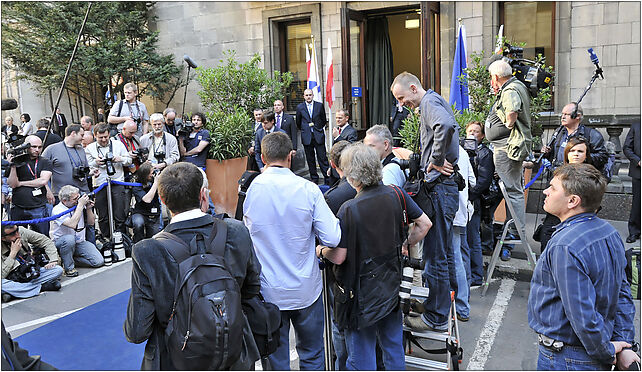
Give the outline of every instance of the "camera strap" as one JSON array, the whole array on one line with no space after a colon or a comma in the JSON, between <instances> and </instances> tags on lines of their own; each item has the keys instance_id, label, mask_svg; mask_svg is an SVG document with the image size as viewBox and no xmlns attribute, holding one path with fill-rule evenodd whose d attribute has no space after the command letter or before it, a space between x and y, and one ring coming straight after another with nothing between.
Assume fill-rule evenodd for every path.
<instances>
[{"instance_id":1,"label":"camera strap","mask_svg":"<svg viewBox=\"0 0 642 372\"><path fill-rule=\"evenodd\" d=\"M63 145L67 152L69 158L71 162L73 167L78 167L83 165L82 159L76 147L74 145L74 149L78 158L78 165L76 165L76 163L70 153L66 144L64 142Z\"/></svg>"},{"instance_id":2,"label":"camera strap","mask_svg":"<svg viewBox=\"0 0 642 372\"><path fill-rule=\"evenodd\" d=\"M37 158L34 165L34 166L33 170L28 162L26 164L30 172L34 178L35 181L38 177L37 175L38 171L38 161L39 159Z\"/></svg>"},{"instance_id":3,"label":"camera strap","mask_svg":"<svg viewBox=\"0 0 642 372\"><path fill-rule=\"evenodd\" d=\"M100 151L97 141L96 143L96 148L98 155L99 155L104 158L106 156ZM111 140L109 140L109 153L110 151L113 155L113 145Z\"/></svg>"},{"instance_id":4,"label":"camera strap","mask_svg":"<svg viewBox=\"0 0 642 372\"><path fill-rule=\"evenodd\" d=\"M140 148L140 145L137 140L133 136L132 139L133 140L129 140L124 137L123 137L122 133L119 133L118 136L121 142L122 143L123 143L126 148L128 152L135 151L137 150L135 144L136 142Z\"/></svg>"},{"instance_id":5,"label":"camera strap","mask_svg":"<svg viewBox=\"0 0 642 372\"><path fill-rule=\"evenodd\" d=\"M158 154L158 149L160 149L162 147L164 149L166 145L166 142L165 133L163 133L162 140L159 146L155 146L155 136L152 136L152 144L154 152L154 157L157 152Z\"/></svg>"}]
</instances>

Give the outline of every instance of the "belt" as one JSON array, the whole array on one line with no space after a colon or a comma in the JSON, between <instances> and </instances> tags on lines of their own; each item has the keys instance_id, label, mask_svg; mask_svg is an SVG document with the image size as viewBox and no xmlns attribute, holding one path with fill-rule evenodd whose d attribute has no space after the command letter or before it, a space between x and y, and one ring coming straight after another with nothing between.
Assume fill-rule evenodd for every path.
<instances>
[{"instance_id":1,"label":"belt","mask_svg":"<svg viewBox=\"0 0 642 372\"><path fill-rule=\"evenodd\" d=\"M542 334L538 334L538 343L548 349L557 352L561 351L565 345L563 341L557 341L549 337Z\"/></svg>"}]
</instances>

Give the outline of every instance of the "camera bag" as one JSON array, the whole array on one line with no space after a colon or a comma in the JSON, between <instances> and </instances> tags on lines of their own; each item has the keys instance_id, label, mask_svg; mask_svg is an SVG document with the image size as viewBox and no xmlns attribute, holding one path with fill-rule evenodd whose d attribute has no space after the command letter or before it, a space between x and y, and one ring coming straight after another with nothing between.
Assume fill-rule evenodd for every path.
<instances>
[{"instance_id":1,"label":"camera bag","mask_svg":"<svg viewBox=\"0 0 642 372\"><path fill-rule=\"evenodd\" d=\"M266 302L261 294L242 301L242 308L248 320L256 344L262 359L275 352L280 345L280 330L282 323L280 310L275 304Z\"/></svg>"}]
</instances>

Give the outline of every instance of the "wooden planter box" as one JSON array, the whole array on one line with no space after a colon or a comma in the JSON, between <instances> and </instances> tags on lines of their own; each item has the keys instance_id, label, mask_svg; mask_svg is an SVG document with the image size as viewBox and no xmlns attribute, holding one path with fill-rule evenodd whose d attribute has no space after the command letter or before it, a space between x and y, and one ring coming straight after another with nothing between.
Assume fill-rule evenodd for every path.
<instances>
[{"instance_id":1,"label":"wooden planter box","mask_svg":"<svg viewBox=\"0 0 642 372\"><path fill-rule=\"evenodd\" d=\"M206 164L206 173L208 180L211 198L215 206L216 213L221 213L225 212L232 217L234 216L238 199L238 181L246 169L247 163L247 157L219 161L212 159L207 159Z\"/></svg>"},{"instance_id":2,"label":"wooden planter box","mask_svg":"<svg viewBox=\"0 0 642 372\"><path fill-rule=\"evenodd\" d=\"M505 202L506 201L502 200L496 210L494 216L494 221L499 223L503 223L506 219L506 209ZM526 185L531 179L532 174L533 170L528 168L524 170L524 185ZM525 206L528 200L528 189L524 192Z\"/></svg>"}]
</instances>

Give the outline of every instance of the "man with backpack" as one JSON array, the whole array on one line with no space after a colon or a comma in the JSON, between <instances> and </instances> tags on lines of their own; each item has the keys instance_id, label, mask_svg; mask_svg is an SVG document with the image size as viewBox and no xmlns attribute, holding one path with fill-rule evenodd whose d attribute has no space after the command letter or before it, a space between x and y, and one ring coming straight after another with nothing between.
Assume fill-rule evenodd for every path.
<instances>
[{"instance_id":1,"label":"man with backpack","mask_svg":"<svg viewBox=\"0 0 642 372\"><path fill-rule=\"evenodd\" d=\"M127 341L134 343L147 342L141 369L198 370L248 370L260 357L247 320L241 309L241 303L254 298L260 291L260 265L254 252L248 231L241 222L230 219L219 219L203 212L208 209L209 193L204 173L191 163L181 162L168 166L158 177L158 194L171 213L170 223L163 231L152 238L139 241L133 248L132 288L124 330Z\"/></svg>"}]
</instances>

